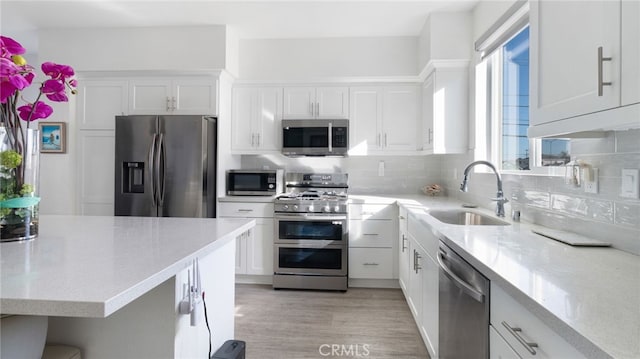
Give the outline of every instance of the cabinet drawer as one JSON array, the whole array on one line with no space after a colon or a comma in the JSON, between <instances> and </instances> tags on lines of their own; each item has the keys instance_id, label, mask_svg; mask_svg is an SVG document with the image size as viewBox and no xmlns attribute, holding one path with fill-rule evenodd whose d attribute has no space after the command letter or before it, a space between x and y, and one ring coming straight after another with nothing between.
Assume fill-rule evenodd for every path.
<instances>
[{"instance_id":1,"label":"cabinet drawer","mask_svg":"<svg viewBox=\"0 0 640 359\"><path fill-rule=\"evenodd\" d=\"M393 252L391 248L349 248L349 277L352 278L375 279L393 279Z\"/></svg>"},{"instance_id":2,"label":"cabinet drawer","mask_svg":"<svg viewBox=\"0 0 640 359\"><path fill-rule=\"evenodd\" d=\"M490 338L490 358L493 359L522 359L508 344L498 333L492 325L489 326Z\"/></svg>"},{"instance_id":3,"label":"cabinet drawer","mask_svg":"<svg viewBox=\"0 0 640 359\"><path fill-rule=\"evenodd\" d=\"M393 221L389 220L349 220L349 247L375 247L392 248L395 237L393 225Z\"/></svg>"},{"instance_id":4,"label":"cabinet drawer","mask_svg":"<svg viewBox=\"0 0 640 359\"><path fill-rule=\"evenodd\" d=\"M389 220L397 218L397 206L394 204L349 204L349 215L350 219L389 219Z\"/></svg>"},{"instance_id":5,"label":"cabinet drawer","mask_svg":"<svg viewBox=\"0 0 640 359\"><path fill-rule=\"evenodd\" d=\"M239 202L234 202L232 203L221 203L219 207L219 217L240 217L263 218L273 218L274 207L273 203L261 203Z\"/></svg>"},{"instance_id":6,"label":"cabinet drawer","mask_svg":"<svg viewBox=\"0 0 640 359\"><path fill-rule=\"evenodd\" d=\"M496 330L516 352L521 358L583 358L585 357L546 325L497 285L492 282L491 287L491 324ZM536 343L538 347L527 347L524 342ZM510 330L506 327L521 329L517 331ZM517 336L521 337L520 341Z\"/></svg>"}]
</instances>

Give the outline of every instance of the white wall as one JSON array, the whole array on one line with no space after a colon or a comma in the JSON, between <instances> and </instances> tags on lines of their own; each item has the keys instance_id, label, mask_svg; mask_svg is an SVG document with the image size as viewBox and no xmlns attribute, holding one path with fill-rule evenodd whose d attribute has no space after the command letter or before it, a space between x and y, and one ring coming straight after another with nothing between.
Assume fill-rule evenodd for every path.
<instances>
[{"instance_id":1,"label":"white wall","mask_svg":"<svg viewBox=\"0 0 640 359\"><path fill-rule=\"evenodd\" d=\"M469 60L472 56L472 20L471 13L467 12L446 12L432 14L427 18L419 36L418 62L420 71L431 60Z\"/></svg>"},{"instance_id":2,"label":"white wall","mask_svg":"<svg viewBox=\"0 0 640 359\"><path fill-rule=\"evenodd\" d=\"M271 81L275 82L288 81L323 80L340 77L412 76L417 75L417 37L380 37L376 38L341 38L240 40L240 69L239 78L244 80Z\"/></svg>"},{"instance_id":3,"label":"white wall","mask_svg":"<svg viewBox=\"0 0 640 359\"><path fill-rule=\"evenodd\" d=\"M116 28L43 30L39 32L39 53L41 58L60 63L70 64L78 71L156 70L192 70L221 69L225 68L225 26L217 26Z\"/></svg>"}]
</instances>

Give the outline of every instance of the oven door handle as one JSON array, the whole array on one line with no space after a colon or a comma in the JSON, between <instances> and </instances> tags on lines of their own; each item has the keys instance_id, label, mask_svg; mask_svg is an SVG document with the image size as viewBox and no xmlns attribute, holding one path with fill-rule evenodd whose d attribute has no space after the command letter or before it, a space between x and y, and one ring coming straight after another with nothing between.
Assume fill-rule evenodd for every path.
<instances>
[{"instance_id":1,"label":"oven door handle","mask_svg":"<svg viewBox=\"0 0 640 359\"><path fill-rule=\"evenodd\" d=\"M279 214L275 216L275 219L283 219L290 220L294 219L305 220L310 220L333 221L346 221L347 219L346 215L344 216L327 216L323 215L305 214L294 214L290 215L284 214Z\"/></svg>"}]
</instances>

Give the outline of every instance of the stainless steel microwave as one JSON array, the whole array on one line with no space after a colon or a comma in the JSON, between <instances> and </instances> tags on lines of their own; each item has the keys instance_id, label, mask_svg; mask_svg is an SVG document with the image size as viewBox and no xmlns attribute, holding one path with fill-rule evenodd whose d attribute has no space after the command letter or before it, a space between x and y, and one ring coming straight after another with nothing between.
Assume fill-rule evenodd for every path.
<instances>
[{"instance_id":1,"label":"stainless steel microwave","mask_svg":"<svg viewBox=\"0 0 640 359\"><path fill-rule=\"evenodd\" d=\"M349 126L349 121L345 119L312 119L300 120L282 119L282 153L287 156L343 156L347 155L348 148Z\"/></svg>"},{"instance_id":2,"label":"stainless steel microwave","mask_svg":"<svg viewBox=\"0 0 640 359\"><path fill-rule=\"evenodd\" d=\"M227 171L227 195L234 196L250 195L255 196L269 196L278 194L282 192L284 188L284 172L281 168L277 170L231 170Z\"/></svg>"}]
</instances>

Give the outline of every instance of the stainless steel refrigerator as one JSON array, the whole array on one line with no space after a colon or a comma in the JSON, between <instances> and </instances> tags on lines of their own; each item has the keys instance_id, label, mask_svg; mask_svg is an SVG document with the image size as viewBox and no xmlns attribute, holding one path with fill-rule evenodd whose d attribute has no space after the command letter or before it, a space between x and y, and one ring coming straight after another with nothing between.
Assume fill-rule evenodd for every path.
<instances>
[{"instance_id":1,"label":"stainless steel refrigerator","mask_svg":"<svg viewBox=\"0 0 640 359\"><path fill-rule=\"evenodd\" d=\"M115 216L184 217L216 217L216 158L217 146L216 117L194 115L138 115L134 116L116 116L115 183Z\"/></svg>"}]
</instances>

